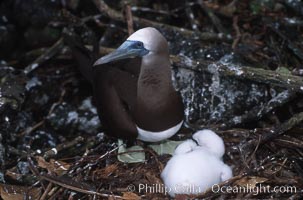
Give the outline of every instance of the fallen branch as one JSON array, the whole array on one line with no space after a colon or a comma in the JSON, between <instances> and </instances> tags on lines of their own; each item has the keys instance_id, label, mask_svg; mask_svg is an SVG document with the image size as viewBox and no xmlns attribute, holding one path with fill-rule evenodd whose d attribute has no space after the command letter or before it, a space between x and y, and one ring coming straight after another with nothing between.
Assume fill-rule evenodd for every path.
<instances>
[{"instance_id":1,"label":"fallen branch","mask_svg":"<svg viewBox=\"0 0 303 200\"><path fill-rule=\"evenodd\" d=\"M45 53L41 55L29 65L24 69L24 73L27 74L31 73L33 71L39 67L42 64L53 57L54 56L62 49L64 45L63 43L63 39L61 37L57 42L52 45Z\"/></svg>"},{"instance_id":2,"label":"fallen branch","mask_svg":"<svg viewBox=\"0 0 303 200\"><path fill-rule=\"evenodd\" d=\"M240 116L236 116L232 118L232 119L225 123L224 128L233 127L233 126L249 122L249 121L261 119L264 115L270 112L276 108L283 105L293 99L296 95L296 93L288 90L285 90L274 97L269 101L263 105L258 105L253 108L248 112Z\"/></svg>"},{"instance_id":3,"label":"fallen branch","mask_svg":"<svg viewBox=\"0 0 303 200\"><path fill-rule=\"evenodd\" d=\"M262 134L261 142L265 142L274 139L280 135L285 133L287 131L293 128L297 125L303 121L303 112L296 114L288 120L280 125L279 125L272 129L268 132L266 134Z\"/></svg>"},{"instance_id":4,"label":"fallen branch","mask_svg":"<svg viewBox=\"0 0 303 200\"><path fill-rule=\"evenodd\" d=\"M274 127L270 129L266 129L266 132L261 134L259 138L253 138L249 140L243 141L238 145L238 148L241 154L245 158L247 158L251 151L249 150L256 146L260 144L263 144L271 140L275 139L279 136L283 134L289 130L293 128L297 125L303 122L303 112L296 114L288 120L285 122Z\"/></svg>"},{"instance_id":5,"label":"fallen branch","mask_svg":"<svg viewBox=\"0 0 303 200\"><path fill-rule=\"evenodd\" d=\"M267 70L260 68L244 66L239 67L232 65L226 65L221 63L205 61L206 60L193 60L187 57L183 56L170 55L170 58L174 67L182 68L199 72L206 72L211 74L218 73L220 76L252 81L264 84L268 84L272 86L275 86L290 90L290 91L303 93L303 77L283 73L279 71L275 71ZM100 54L103 55L107 54L113 51L115 49L103 47L100 47Z\"/></svg>"},{"instance_id":6,"label":"fallen branch","mask_svg":"<svg viewBox=\"0 0 303 200\"><path fill-rule=\"evenodd\" d=\"M174 66L200 72L207 72L211 74L217 73L221 76L227 77L231 77L244 80L248 80L279 87L298 92L303 92L303 81L302 77L296 76L290 74L286 74L281 72L262 69L262 68L243 66L240 67L232 65L226 65L221 63L217 63L200 60L192 60L188 58L183 56L179 56L171 55L170 57L172 61Z\"/></svg>"}]
</instances>

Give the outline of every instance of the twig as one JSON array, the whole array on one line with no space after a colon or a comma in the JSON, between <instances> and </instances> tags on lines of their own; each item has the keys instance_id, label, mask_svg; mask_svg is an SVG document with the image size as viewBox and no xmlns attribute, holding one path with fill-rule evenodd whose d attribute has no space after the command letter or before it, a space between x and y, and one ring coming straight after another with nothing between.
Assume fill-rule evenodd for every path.
<instances>
[{"instance_id":1,"label":"twig","mask_svg":"<svg viewBox=\"0 0 303 200\"><path fill-rule=\"evenodd\" d=\"M102 155L97 158L97 161L99 161L104 158L104 157L109 155L113 152L119 149L123 144L120 145L115 148L111 150L106 152L106 153Z\"/></svg>"},{"instance_id":2,"label":"twig","mask_svg":"<svg viewBox=\"0 0 303 200\"><path fill-rule=\"evenodd\" d=\"M48 200L57 200L60 195L60 193L63 193L65 188L56 188L56 190L51 192L54 192L49 196Z\"/></svg>"},{"instance_id":3,"label":"twig","mask_svg":"<svg viewBox=\"0 0 303 200\"><path fill-rule=\"evenodd\" d=\"M280 125L276 126L276 127L265 134L262 134L262 142L266 142L266 141L274 139L280 135L291 129L302 122L303 120L303 112L299 112L301 113L296 114L287 121L283 123Z\"/></svg>"},{"instance_id":4,"label":"twig","mask_svg":"<svg viewBox=\"0 0 303 200\"><path fill-rule=\"evenodd\" d=\"M190 23L193 30L198 31L198 28L199 26L196 20L195 21L195 17L192 9L188 1L186 1L186 6L185 11Z\"/></svg>"},{"instance_id":5,"label":"twig","mask_svg":"<svg viewBox=\"0 0 303 200\"><path fill-rule=\"evenodd\" d=\"M64 86L69 80L66 81L62 83L64 84L62 84L63 90L61 92L59 100L52 105L47 115L47 117L51 115L56 107L57 106L63 102L63 99L65 95L66 91L64 87Z\"/></svg>"},{"instance_id":6,"label":"twig","mask_svg":"<svg viewBox=\"0 0 303 200\"><path fill-rule=\"evenodd\" d=\"M57 42L50 47L45 53L41 55L33 62L24 69L24 73L27 74L31 73L33 71L39 67L42 64L46 61L50 59L54 56L62 49L64 45L63 42L63 38L60 38Z\"/></svg>"},{"instance_id":7,"label":"twig","mask_svg":"<svg viewBox=\"0 0 303 200\"><path fill-rule=\"evenodd\" d=\"M103 197L112 197L120 199L124 199L120 196L108 194L103 194L96 191L93 187L82 182L83 183L78 183L78 184L70 178L70 180L65 182L59 177L57 177L46 175L40 175L40 179L46 180L54 184L61 186L61 187L75 191L86 194L95 195Z\"/></svg>"},{"instance_id":8,"label":"twig","mask_svg":"<svg viewBox=\"0 0 303 200\"><path fill-rule=\"evenodd\" d=\"M147 7L142 7L132 6L131 9L133 12L139 11L142 12L147 12L155 14L170 15L175 17L179 16L175 14L174 13L163 10L158 10L160 9L155 10Z\"/></svg>"},{"instance_id":9,"label":"twig","mask_svg":"<svg viewBox=\"0 0 303 200\"><path fill-rule=\"evenodd\" d=\"M65 89L63 89L60 96L59 100L53 104L48 113L47 116L42 120L33 126L31 127L25 128L27 129L17 135L22 136L26 134L27 134L27 135L34 131L43 125L45 121L45 119L46 118L52 114L54 109L55 109L55 107L63 102L63 98L65 94Z\"/></svg>"},{"instance_id":10,"label":"twig","mask_svg":"<svg viewBox=\"0 0 303 200\"><path fill-rule=\"evenodd\" d=\"M147 150L153 157L155 160L157 164L159 172L160 174L162 172L164 168L163 164L159 161L158 157L154 150L152 148L148 147Z\"/></svg>"},{"instance_id":11,"label":"twig","mask_svg":"<svg viewBox=\"0 0 303 200\"><path fill-rule=\"evenodd\" d=\"M241 34L240 30L238 26L238 16L234 16L233 19L233 27L236 32L236 38L234 40L232 44L232 49L235 49L241 38Z\"/></svg>"},{"instance_id":12,"label":"twig","mask_svg":"<svg viewBox=\"0 0 303 200\"><path fill-rule=\"evenodd\" d=\"M224 27L223 27L221 22L220 20L209 7L205 5L205 3L201 0L200 0L197 2L201 5L200 6L204 12L205 12L212 22L216 28L220 33L227 33L227 32Z\"/></svg>"},{"instance_id":13,"label":"twig","mask_svg":"<svg viewBox=\"0 0 303 200\"><path fill-rule=\"evenodd\" d=\"M33 161L31 157L31 156L28 155L27 158L27 163L28 161L30 171L34 174L32 175L35 175L35 179L38 175L39 177L39 171L37 167ZM40 181L41 185L42 185L43 189L47 189L46 188L44 183Z\"/></svg>"},{"instance_id":14,"label":"twig","mask_svg":"<svg viewBox=\"0 0 303 200\"><path fill-rule=\"evenodd\" d=\"M107 153L103 154L97 158L92 162L89 163L81 168L80 169L81 162L85 161L85 159L86 157L87 159L89 151L88 153L87 151L75 164L74 162L74 168L69 170L69 174L71 174L75 172L80 173L86 169L88 168L86 167L92 167L98 164L100 161L101 160L107 156L108 156L118 149L121 146L118 146L111 150L106 152Z\"/></svg>"},{"instance_id":15,"label":"twig","mask_svg":"<svg viewBox=\"0 0 303 200\"><path fill-rule=\"evenodd\" d=\"M182 5L178 7L171 10L169 11L172 13L177 13L181 11L185 10L185 9L184 5ZM194 6L198 4L195 2L187 2L188 7L189 6Z\"/></svg>"},{"instance_id":16,"label":"twig","mask_svg":"<svg viewBox=\"0 0 303 200\"><path fill-rule=\"evenodd\" d=\"M125 14L127 23L128 31L128 35L131 35L134 31L133 22L133 18L131 9L130 5L126 5L125 8Z\"/></svg>"},{"instance_id":17,"label":"twig","mask_svg":"<svg viewBox=\"0 0 303 200\"><path fill-rule=\"evenodd\" d=\"M275 141L279 146L283 146L288 148L297 149L303 149L303 141L298 138L292 137L288 135L283 135L283 136L276 139Z\"/></svg>"},{"instance_id":18,"label":"twig","mask_svg":"<svg viewBox=\"0 0 303 200\"><path fill-rule=\"evenodd\" d=\"M63 150L71 147L76 145L81 142L84 141L84 138L80 136L77 137L71 141L65 142L67 143L62 143L56 146L56 147L49 150L44 153L43 157L46 159L47 159L56 155L57 155L57 153Z\"/></svg>"},{"instance_id":19,"label":"twig","mask_svg":"<svg viewBox=\"0 0 303 200\"><path fill-rule=\"evenodd\" d=\"M256 145L254 150L250 157L249 161L247 162L249 163L253 160L253 156L254 158L257 151L259 148L261 140L261 136L258 137L257 145ZM249 167L248 168L249 170Z\"/></svg>"},{"instance_id":20,"label":"twig","mask_svg":"<svg viewBox=\"0 0 303 200\"><path fill-rule=\"evenodd\" d=\"M7 149L7 153L10 155L15 155L19 157L17 158L26 158L28 154L27 153L26 151L18 149L14 147L10 146L8 146Z\"/></svg>"},{"instance_id":21,"label":"twig","mask_svg":"<svg viewBox=\"0 0 303 200\"><path fill-rule=\"evenodd\" d=\"M25 128L27 129L17 135L21 136L28 135L29 134L37 129L43 125L45 121L45 119L42 120L33 126L31 127Z\"/></svg>"},{"instance_id":22,"label":"twig","mask_svg":"<svg viewBox=\"0 0 303 200\"><path fill-rule=\"evenodd\" d=\"M303 60L303 52L300 47L299 47L294 43L285 35L275 27L273 26L269 26L277 35L287 42L287 46L289 49L290 50L299 58L301 59L299 60Z\"/></svg>"},{"instance_id":23,"label":"twig","mask_svg":"<svg viewBox=\"0 0 303 200\"><path fill-rule=\"evenodd\" d=\"M181 28L175 26L164 24L141 18L133 16L133 21L141 27L145 27L150 26L154 27L158 29L166 29L173 32L177 32L182 36L189 38L196 38L201 40L212 41L219 41L217 40L224 41L231 41L232 38L230 36L222 34L223 33L215 34L217 33L204 32L192 31L187 29ZM121 13L114 10L109 7L108 6L103 0L92 0L95 4L100 12L103 13L107 14L110 18L120 21L124 21L123 15Z\"/></svg>"},{"instance_id":24,"label":"twig","mask_svg":"<svg viewBox=\"0 0 303 200\"><path fill-rule=\"evenodd\" d=\"M44 192L40 198L39 200L45 200L48 194L52 188L53 184L51 183L49 183Z\"/></svg>"}]
</instances>

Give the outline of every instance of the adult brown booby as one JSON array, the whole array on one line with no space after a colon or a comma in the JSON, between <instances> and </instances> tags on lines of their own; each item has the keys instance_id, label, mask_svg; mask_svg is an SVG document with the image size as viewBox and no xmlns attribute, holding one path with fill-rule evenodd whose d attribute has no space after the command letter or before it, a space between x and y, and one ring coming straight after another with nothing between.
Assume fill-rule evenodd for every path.
<instances>
[{"instance_id":1,"label":"adult brown booby","mask_svg":"<svg viewBox=\"0 0 303 200\"><path fill-rule=\"evenodd\" d=\"M183 122L184 108L180 94L173 88L171 77L171 67L169 57L168 43L161 33L154 28L149 27L138 30L134 33L117 49L113 52L97 60L94 65L99 67L94 67L92 77L92 83L97 104L98 112L100 118L105 127L105 133L109 135L127 139L136 139L149 142L157 142L171 137L179 130ZM121 64L111 63L111 62L123 59L125 64ZM128 63L124 59L128 59Z\"/></svg>"}]
</instances>

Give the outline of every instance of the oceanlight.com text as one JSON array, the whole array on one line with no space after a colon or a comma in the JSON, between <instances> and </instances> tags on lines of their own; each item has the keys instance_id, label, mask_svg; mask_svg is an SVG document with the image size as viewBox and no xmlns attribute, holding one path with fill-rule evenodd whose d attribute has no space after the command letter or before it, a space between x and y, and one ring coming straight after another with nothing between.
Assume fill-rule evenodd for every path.
<instances>
[{"instance_id":1,"label":"oceanlight.com text","mask_svg":"<svg viewBox=\"0 0 303 200\"><path fill-rule=\"evenodd\" d=\"M217 193L250 193L254 195L257 195L261 193L295 193L297 192L297 188L294 186L274 186L274 187L267 185L262 185L262 184L255 186L256 185L247 184L243 186L221 186L217 184L216 184L212 186L212 192Z\"/></svg>"}]
</instances>

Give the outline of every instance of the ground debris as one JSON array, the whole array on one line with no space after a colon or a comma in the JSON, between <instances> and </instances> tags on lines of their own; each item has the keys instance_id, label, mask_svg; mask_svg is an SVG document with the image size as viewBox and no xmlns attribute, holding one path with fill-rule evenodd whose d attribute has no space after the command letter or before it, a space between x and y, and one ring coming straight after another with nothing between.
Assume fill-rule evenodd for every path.
<instances>
[{"instance_id":1,"label":"ground debris","mask_svg":"<svg viewBox=\"0 0 303 200\"><path fill-rule=\"evenodd\" d=\"M224 139L226 149L225 162L232 167L234 177L209 189L199 196L189 195L177 195L176 199L196 198L215 199L270 199L298 199L303 196L303 79L302 18L303 4L300 0L284 1L239 1L235 0L215 1L167 0L161 1L81 0L69 1L51 0L31 1L5 0L0 3L0 198L6 199L170 199L159 175L171 156L160 155L147 145L142 145L145 156L143 163L121 163L118 158L121 154L116 139L104 135L102 125L99 121L90 83L80 74L70 48L79 48L82 53L93 58L109 53L116 47L133 31L148 26L156 27L167 38L170 48L174 86L181 92L185 106L185 132L210 127ZM190 134L180 134L173 139L186 139Z\"/></svg>"}]
</instances>

